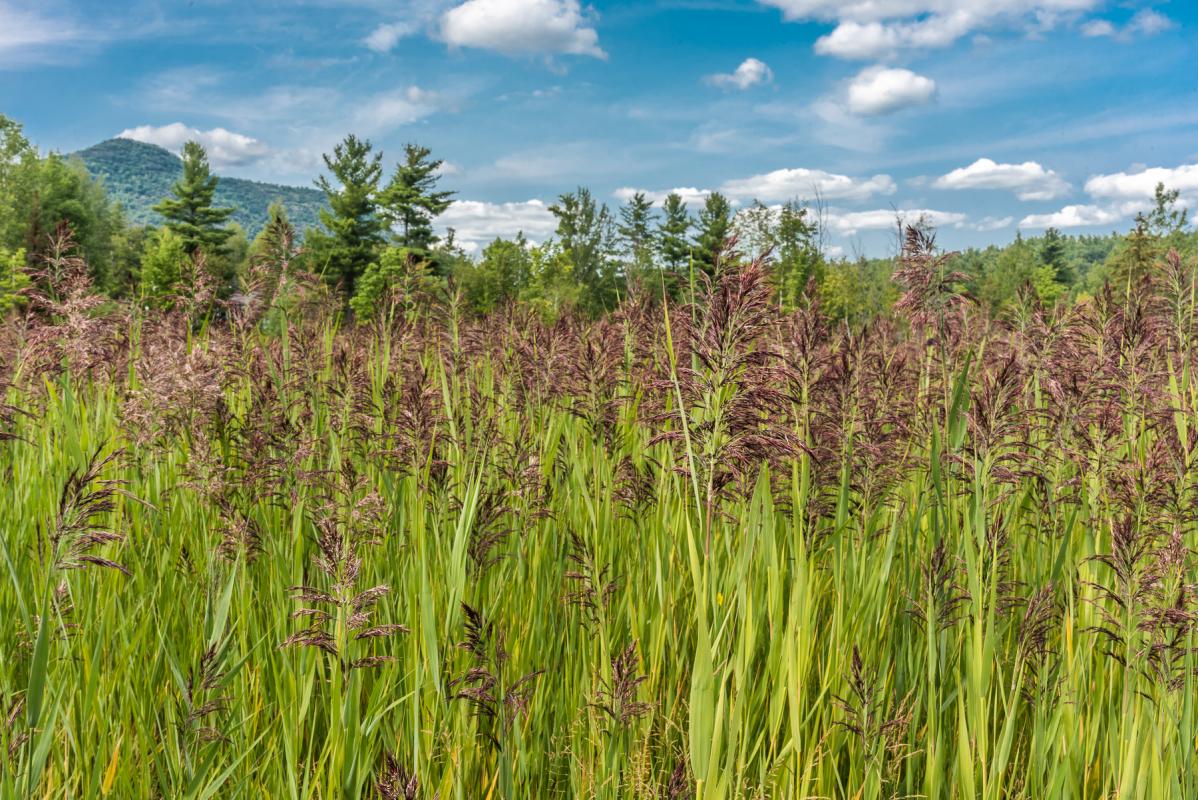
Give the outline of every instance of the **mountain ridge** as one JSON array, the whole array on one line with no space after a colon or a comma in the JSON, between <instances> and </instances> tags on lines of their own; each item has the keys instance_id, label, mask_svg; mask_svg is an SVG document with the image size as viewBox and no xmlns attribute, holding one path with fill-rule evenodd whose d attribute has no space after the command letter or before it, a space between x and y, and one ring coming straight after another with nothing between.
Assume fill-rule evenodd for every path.
<instances>
[{"instance_id":1,"label":"mountain ridge","mask_svg":"<svg viewBox=\"0 0 1198 800\"><path fill-rule=\"evenodd\" d=\"M171 187L182 175L182 159L161 146L116 137L71 154L79 158L92 176L102 180L111 197L121 204L129 220L138 224L162 224L162 218L151 209L171 192ZM265 226L269 206L277 200L283 202L291 221L299 232L319 224L319 211L327 206L323 192L316 189L219 176L214 204L235 209L231 219L241 225L251 239Z\"/></svg>"}]
</instances>

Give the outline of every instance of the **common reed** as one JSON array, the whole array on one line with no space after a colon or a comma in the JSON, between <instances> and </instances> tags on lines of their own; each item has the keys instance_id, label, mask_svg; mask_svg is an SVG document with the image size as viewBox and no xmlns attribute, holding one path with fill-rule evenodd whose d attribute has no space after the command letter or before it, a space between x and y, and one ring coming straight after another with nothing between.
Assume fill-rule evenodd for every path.
<instances>
[{"instance_id":1,"label":"common reed","mask_svg":"<svg viewBox=\"0 0 1198 800\"><path fill-rule=\"evenodd\" d=\"M906 232L895 278L903 296L894 313L854 328L829 320L812 294L788 312L771 295L769 259L723 265L677 305L638 295L600 320L568 312L552 322L516 306L475 318L414 275L370 326L344 319L291 264L296 244L280 229L255 266L248 297L229 307L201 292L154 312L96 298L65 230L57 235L24 314L4 323L0 337L0 656L0 797L583 798L606 800L777 798L1198 798L1198 528L1198 393L1194 265L1171 253L1143 283L998 317L971 301L953 259L921 231Z\"/></svg>"}]
</instances>

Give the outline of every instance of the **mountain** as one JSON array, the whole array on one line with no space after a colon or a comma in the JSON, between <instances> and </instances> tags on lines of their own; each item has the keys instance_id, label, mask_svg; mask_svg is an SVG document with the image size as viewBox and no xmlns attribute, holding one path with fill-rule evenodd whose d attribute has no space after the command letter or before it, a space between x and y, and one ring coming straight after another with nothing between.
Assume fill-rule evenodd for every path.
<instances>
[{"instance_id":1,"label":"mountain","mask_svg":"<svg viewBox=\"0 0 1198 800\"><path fill-rule=\"evenodd\" d=\"M93 176L102 179L111 197L120 203L131 221L140 224L159 224L163 221L151 208L170 193L171 187L182 175L182 159L160 146L124 139L111 139L75 153ZM319 224L319 210L327 207L323 193L317 189L271 184L236 178L220 178L214 200L218 206L236 208L232 219L241 225L251 239L265 225L269 205L276 200L282 201L292 222L299 232Z\"/></svg>"}]
</instances>

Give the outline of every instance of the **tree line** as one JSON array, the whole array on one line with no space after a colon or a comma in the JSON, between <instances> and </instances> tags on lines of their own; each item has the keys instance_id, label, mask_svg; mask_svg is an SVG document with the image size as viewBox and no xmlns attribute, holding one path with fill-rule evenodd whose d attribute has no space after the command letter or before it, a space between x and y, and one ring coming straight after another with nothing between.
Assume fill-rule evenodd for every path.
<instances>
[{"instance_id":1,"label":"tree line","mask_svg":"<svg viewBox=\"0 0 1198 800\"><path fill-rule=\"evenodd\" d=\"M340 295L349 314L368 319L397 287L417 281L425 290L454 296L480 314L511 303L525 303L550 316L568 309L602 314L633 292L684 300L700 281L715 275L724 263L769 253L769 272L778 304L789 307L817 301L831 317L859 323L887 310L897 296L890 259L828 257L820 210L796 201L769 207L757 201L739 210L721 193L711 193L694 213L676 192L658 204L638 192L613 211L584 187L560 195L549 208L556 220L555 236L535 244L522 235L492 241L473 257L460 246L452 229L439 237L437 220L450 206L456 193L440 188L443 163L426 146L407 144L389 174L371 142L350 134L323 157L326 173L315 181L328 200L318 226L297 234L280 203L271 207L267 227L251 242L240 227L229 222L234 210L215 205L217 180L199 143L184 144L182 175L154 210L164 219L161 226L134 226L80 162L53 153L42 157L15 122L0 115L0 312L19 307L29 276L45 258L60 224L68 226L98 288L108 295L153 306L169 305L194 288L185 284L199 275L225 300L259 290L250 278L254 264L288 241L286 257L293 268L316 276ZM1018 236L1010 245L967 250L953 257L953 269L969 276L965 291L998 312L1026 303L1030 297L1047 304L1096 292L1104 283L1138 280L1172 247L1187 255L1198 252L1198 241L1177 193L1159 186L1152 211L1139 215L1129 233L1100 236L1067 236L1052 228L1036 239Z\"/></svg>"}]
</instances>

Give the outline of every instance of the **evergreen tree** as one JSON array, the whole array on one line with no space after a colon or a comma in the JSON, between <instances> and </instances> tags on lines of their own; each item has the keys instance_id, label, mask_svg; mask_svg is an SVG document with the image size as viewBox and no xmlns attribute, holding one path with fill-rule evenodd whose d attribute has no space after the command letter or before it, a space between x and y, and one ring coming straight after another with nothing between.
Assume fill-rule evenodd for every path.
<instances>
[{"instance_id":1,"label":"evergreen tree","mask_svg":"<svg viewBox=\"0 0 1198 800\"><path fill-rule=\"evenodd\" d=\"M1137 217L1135 227L1111 253L1106 262L1108 276L1117 291L1134 292L1150 274L1160 254L1160 240L1152 234L1149 219L1143 215Z\"/></svg>"},{"instance_id":2,"label":"evergreen tree","mask_svg":"<svg viewBox=\"0 0 1198 800\"><path fill-rule=\"evenodd\" d=\"M218 208L213 205L218 178L211 174L207 154L198 142L190 141L183 146L183 177L172 186L172 195L155 206L154 210L165 218L167 227L180 236L188 253L193 255L202 248L214 254L233 233L223 226L235 210L231 208Z\"/></svg>"},{"instance_id":3,"label":"evergreen tree","mask_svg":"<svg viewBox=\"0 0 1198 800\"><path fill-rule=\"evenodd\" d=\"M710 275L714 274L724 247L733 232L733 215L730 203L722 194L715 192L708 196L703 209L699 213L694 241L696 263Z\"/></svg>"},{"instance_id":4,"label":"evergreen tree","mask_svg":"<svg viewBox=\"0 0 1198 800\"><path fill-rule=\"evenodd\" d=\"M1068 284L1072 282L1068 263L1066 259L1065 241L1059 230L1050 226L1045 232L1040 249L1040 258L1043 264L1051 268L1058 282Z\"/></svg>"},{"instance_id":5,"label":"evergreen tree","mask_svg":"<svg viewBox=\"0 0 1198 800\"><path fill-rule=\"evenodd\" d=\"M332 154L322 156L331 177L321 176L315 183L326 195L330 209L321 211L321 223L327 231L311 231L307 238L307 248L312 269L334 284L339 283L347 300L354 295L356 281L375 259L384 240L384 224L378 215L377 194L382 173L381 154L372 154L372 143L349 134L344 141L336 145Z\"/></svg>"},{"instance_id":6,"label":"evergreen tree","mask_svg":"<svg viewBox=\"0 0 1198 800\"><path fill-rule=\"evenodd\" d=\"M689 237L692 222L685 203L677 193L671 193L666 197L662 208L663 214L658 226L657 237L657 244L661 259L666 270L666 281L671 295L688 269L691 252Z\"/></svg>"},{"instance_id":7,"label":"evergreen tree","mask_svg":"<svg viewBox=\"0 0 1198 800\"><path fill-rule=\"evenodd\" d=\"M405 159L397 165L389 184L380 192L378 200L384 218L394 231L396 244L427 259L438 239L433 230L433 221L450 206L454 192L437 190L438 173L444 161L430 159L431 150L411 143L404 147Z\"/></svg>"},{"instance_id":8,"label":"evergreen tree","mask_svg":"<svg viewBox=\"0 0 1198 800\"><path fill-rule=\"evenodd\" d=\"M575 193L562 194L550 210L558 220L556 233L573 269L574 278L584 287L586 302L593 312L613 308L619 288L613 255L615 250L612 219L606 205L597 204L588 189L580 187Z\"/></svg>"},{"instance_id":9,"label":"evergreen tree","mask_svg":"<svg viewBox=\"0 0 1198 800\"><path fill-rule=\"evenodd\" d=\"M644 193L639 192L630 197L620 211L620 223L617 228L623 247L629 272L643 276L653 269L653 246L651 225L653 220L653 202L647 199Z\"/></svg>"}]
</instances>

